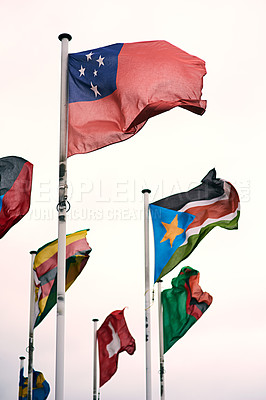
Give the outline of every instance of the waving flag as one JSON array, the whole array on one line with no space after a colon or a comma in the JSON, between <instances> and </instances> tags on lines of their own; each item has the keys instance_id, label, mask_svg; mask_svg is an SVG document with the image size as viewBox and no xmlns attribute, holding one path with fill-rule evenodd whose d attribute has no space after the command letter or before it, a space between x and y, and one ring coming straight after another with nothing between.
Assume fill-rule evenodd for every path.
<instances>
[{"instance_id":1,"label":"waving flag","mask_svg":"<svg viewBox=\"0 0 266 400\"><path fill-rule=\"evenodd\" d=\"M237 229L240 212L240 206L238 194L235 188L230 183L216 177L216 172L213 168L202 181L202 184L187 192L176 194L150 204L150 210L152 218L154 234L155 252L155 268L154 281L156 282L169 272L192 252L203 238L216 226L228 229Z\"/></svg>"},{"instance_id":2,"label":"waving flag","mask_svg":"<svg viewBox=\"0 0 266 400\"><path fill-rule=\"evenodd\" d=\"M68 143L68 156L90 152L114 143L122 141L131 137L140 130L149 118L178 106L198 114L203 114L206 108L206 101L201 100L203 77L206 73L204 61L187 53L175 46L165 41L149 41L151 42L121 43L69 55L69 120Z\"/></svg>"},{"instance_id":3,"label":"waving flag","mask_svg":"<svg viewBox=\"0 0 266 400\"><path fill-rule=\"evenodd\" d=\"M32 400L46 400L50 392L50 387L48 383L41 372L33 370L33 374L32 395ZM19 400L25 400L29 397L27 395L28 389L28 378L24 378L24 368L21 368L20 372L19 387Z\"/></svg>"},{"instance_id":4,"label":"waving flag","mask_svg":"<svg viewBox=\"0 0 266 400\"><path fill-rule=\"evenodd\" d=\"M212 297L208 292L203 292L199 284L200 273L190 267L183 267L176 278L172 279L172 288L164 290L161 294L161 297L163 309L163 326L164 348L164 353L168 351L180 338L184 336L191 327L202 315L205 312L212 302Z\"/></svg>"},{"instance_id":5,"label":"waving flag","mask_svg":"<svg viewBox=\"0 0 266 400\"><path fill-rule=\"evenodd\" d=\"M35 318L34 327L38 326L56 303L57 299L57 268L58 246L58 240L54 240L40 248L37 252L34 262L35 290ZM86 239L87 230L83 230L67 235L66 238L66 290L69 288L84 268L88 260L91 249Z\"/></svg>"},{"instance_id":6,"label":"waving flag","mask_svg":"<svg viewBox=\"0 0 266 400\"><path fill-rule=\"evenodd\" d=\"M24 215L28 212L30 205L33 165L23 158L14 156L0 158L0 239L4 236L11 227L21 220Z\"/></svg>"},{"instance_id":7,"label":"waving flag","mask_svg":"<svg viewBox=\"0 0 266 400\"><path fill-rule=\"evenodd\" d=\"M118 310L111 313L105 320L101 327L98 329L97 334L99 354L100 374L100 387L102 386L113 376L117 369L118 363L118 354L124 351L131 355L135 352L136 347L134 338L131 335L128 329L124 316L124 310Z\"/></svg>"}]
</instances>

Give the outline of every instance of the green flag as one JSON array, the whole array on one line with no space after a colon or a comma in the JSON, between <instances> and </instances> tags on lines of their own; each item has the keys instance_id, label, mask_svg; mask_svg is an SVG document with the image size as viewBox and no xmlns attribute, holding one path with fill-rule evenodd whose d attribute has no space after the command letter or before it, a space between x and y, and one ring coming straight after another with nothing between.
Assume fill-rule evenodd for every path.
<instances>
[{"instance_id":1,"label":"green flag","mask_svg":"<svg viewBox=\"0 0 266 400\"><path fill-rule=\"evenodd\" d=\"M191 327L202 315L205 312L212 302L212 297L208 292L203 292L199 284L199 279L200 275L198 271L193 269L190 267L183 267L177 277L172 279L172 288L164 290L161 295L161 299L163 308L163 326L164 348L164 353L166 353Z\"/></svg>"}]
</instances>

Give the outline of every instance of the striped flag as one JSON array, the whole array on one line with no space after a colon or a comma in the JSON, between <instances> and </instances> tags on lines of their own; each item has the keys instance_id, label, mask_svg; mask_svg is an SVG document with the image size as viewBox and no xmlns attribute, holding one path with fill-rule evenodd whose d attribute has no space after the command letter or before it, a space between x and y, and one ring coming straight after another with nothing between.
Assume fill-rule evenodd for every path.
<instances>
[{"instance_id":1,"label":"striped flag","mask_svg":"<svg viewBox=\"0 0 266 400\"><path fill-rule=\"evenodd\" d=\"M184 336L187 332L198 320L208 308L211 304L213 299L209 293L203 292L199 284L200 273L196 270L190 267L183 267L177 277L172 280L172 288L164 290L161 295L163 310L163 328L164 350L165 354L178 340Z\"/></svg>"},{"instance_id":2,"label":"striped flag","mask_svg":"<svg viewBox=\"0 0 266 400\"><path fill-rule=\"evenodd\" d=\"M238 193L232 184L221 179L216 178L216 172L213 168L202 181L201 185L189 191L170 196L150 204L150 210L152 218L154 234L155 252L155 268L154 281L156 282L169 272L183 260L186 259L204 237L216 226L228 229L237 229L240 212L240 205Z\"/></svg>"},{"instance_id":3,"label":"striped flag","mask_svg":"<svg viewBox=\"0 0 266 400\"><path fill-rule=\"evenodd\" d=\"M35 294L35 310L34 327L38 326L56 303L57 289L57 267L58 245L58 240L54 240L40 248L37 252L34 262ZM67 235L66 238L66 280L65 289L67 290L72 284L84 268L88 260L91 249L86 239L87 230L83 230Z\"/></svg>"}]
</instances>

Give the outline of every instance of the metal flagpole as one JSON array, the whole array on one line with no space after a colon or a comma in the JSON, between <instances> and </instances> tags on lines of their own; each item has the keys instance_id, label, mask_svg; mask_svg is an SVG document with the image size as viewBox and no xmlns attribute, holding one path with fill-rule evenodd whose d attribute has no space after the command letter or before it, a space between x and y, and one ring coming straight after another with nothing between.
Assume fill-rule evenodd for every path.
<instances>
[{"instance_id":1,"label":"metal flagpole","mask_svg":"<svg viewBox=\"0 0 266 400\"><path fill-rule=\"evenodd\" d=\"M32 400L32 394L33 374L33 354L34 348L33 341L34 343L33 334L34 326L33 328L34 312L34 302L35 290L34 277L33 270L34 260L37 252L36 251L32 251L30 252L31 256L31 268L30 281L31 279L30 286L30 307L29 328L29 335L28 356L28 383L27 396L27 400Z\"/></svg>"},{"instance_id":2,"label":"metal flagpole","mask_svg":"<svg viewBox=\"0 0 266 400\"><path fill-rule=\"evenodd\" d=\"M151 400L151 348L150 325L150 303L151 305L150 296L150 282L149 267L150 269L149 262L149 193L152 192L148 189L143 189L142 192L144 195L144 234L145 256L145 329L146 351L146 400Z\"/></svg>"},{"instance_id":3,"label":"metal flagpole","mask_svg":"<svg viewBox=\"0 0 266 400\"><path fill-rule=\"evenodd\" d=\"M161 284L162 280L158 280L158 312L159 332L159 344L160 364L160 399L163 400L165 399L164 380L164 357L163 336L163 325L161 297Z\"/></svg>"},{"instance_id":4,"label":"metal flagpole","mask_svg":"<svg viewBox=\"0 0 266 400\"><path fill-rule=\"evenodd\" d=\"M60 141L59 164L59 202L57 207L58 211L58 257L57 280L57 314L56 337L56 365L55 388L55 400L64 400L64 358L65 328L65 275L66 253L66 216L67 194L67 114L68 98L67 94L68 84L67 76L68 44L72 37L68 33L63 33L58 37L61 42L61 87L60 110Z\"/></svg>"},{"instance_id":5,"label":"metal flagpole","mask_svg":"<svg viewBox=\"0 0 266 400\"><path fill-rule=\"evenodd\" d=\"M24 363L25 357L23 356L21 356L19 357L20 361L20 371L23 367L24 369Z\"/></svg>"},{"instance_id":6,"label":"metal flagpole","mask_svg":"<svg viewBox=\"0 0 266 400\"><path fill-rule=\"evenodd\" d=\"M23 367L24 369L24 363L25 357L23 356L21 356L19 357L20 361L20 365L19 376L20 378L20 372ZM19 383L20 385L20 380Z\"/></svg>"},{"instance_id":7,"label":"metal flagpole","mask_svg":"<svg viewBox=\"0 0 266 400\"><path fill-rule=\"evenodd\" d=\"M91 320L94 322L94 339L93 358L93 400L97 400L97 322L100 320L96 319Z\"/></svg>"}]
</instances>

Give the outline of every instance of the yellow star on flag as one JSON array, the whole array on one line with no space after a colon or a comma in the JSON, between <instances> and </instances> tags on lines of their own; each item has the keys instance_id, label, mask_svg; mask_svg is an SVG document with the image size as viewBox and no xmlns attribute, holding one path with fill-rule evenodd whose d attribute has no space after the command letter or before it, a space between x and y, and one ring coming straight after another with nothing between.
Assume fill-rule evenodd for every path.
<instances>
[{"instance_id":1,"label":"yellow star on flag","mask_svg":"<svg viewBox=\"0 0 266 400\"><path fill-rule=\"evenodd\" d=\"M163 238L160 243L161 243L169 239L170 241L171 247L176 237L184 232L184 229L178 227L178 215L177 213L175 217L170 224L163 222L161 222L165 228L166 230L166 232Z\"/></svg>"}]
</instances>

